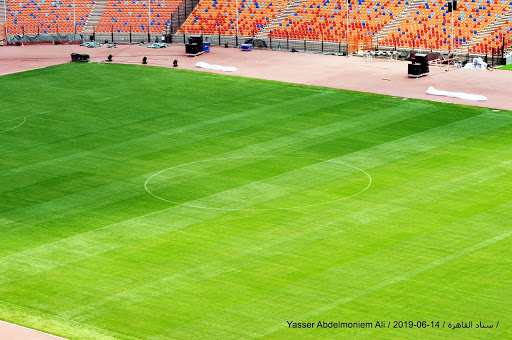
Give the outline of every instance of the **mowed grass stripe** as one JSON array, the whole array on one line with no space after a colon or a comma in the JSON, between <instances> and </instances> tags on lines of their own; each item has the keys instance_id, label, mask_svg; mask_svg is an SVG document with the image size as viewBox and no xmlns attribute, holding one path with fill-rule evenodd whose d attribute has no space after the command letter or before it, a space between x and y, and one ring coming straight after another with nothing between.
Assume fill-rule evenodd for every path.
<instances>
[{"instance_id":1,"label":"mowed grass stripe","mask_svg":"<svg viewBox=\"0 0 512 340\"><path fill-rule=\"evenodd\" d=\"M230 322L234 315L250 320L245 326L237 329L243 330L241 336L252 337L259 337L268 336L277 332L276 337L294 337L287 331L280 331L288 328L287 322L283 322L276 326L272 327L270 322L282 315L288 315L290 320L304 320L315 323L322 320L334 321L346 312L330 313L331 310L339 310L341 306L348 304L356 305L353 301L364 298L368 295L367 303L372 304L379 300L379 291L388 290L386 295L395 294L400 297L391 287L398 285L402 286L402 281L408 281L425 272L434 271L439 267L453 262L512 236L510 231L459 251L449 256L441 258L426 265L417 265L414 270L406 271L403 267L397 266L397 262L403 261L404 254L411 255L401 245L397 246L397 254L385 254L379 253L366 257L360 261L354 261L341 268L332 268L319 277L315 277L313 282L302 281L296 286L288 286L283 289L250 304L239 306L234 306L232 314L227 312L227 318L223 318L213 315L199 322L202 333L229 335L233 326ZM340 281L326 281L326 278L336 277L346 279L353 276L360 279L360 285L349 287L353 292L348 292L347 296L333 301L333 297L338 292L334 289L319 292L308 300L314 300L314 304L304 304L289 306L285 302L298 295L306 299L311 287L320 284L330 287L336 287ZM189 327L185 325L166 334L170 337L185 337ZM261 331L252 333L247 326L251 323L257 323ZM344 331L343 336L361 336L360 331ZM266 304L267 308L264 315L256 313L255 309L261 309L261 304ZM363 316L370 317L379 318L378 314L374 310ZM442 330L440 335L451 336L454 330ZM410 299L419 299L425 296L417 293ZM492 332L484 332L484 336L493 336ZM417 255L416 243L412 255ZM386 333L381 336L395 336L391 333ZM353 268L362 268L355 274ZM318 334L306 331L309 336ZM416 335L421 336L422 332L416 331ZM385 257L389 257L389 261L382 261ZM367 279L374 278L373 282ZM387 272L383 273L383 267ZM217 326L212 329L211 325Z\"/></svg>"},{"instance_id":2,"label":"mowed grass stripe","mask_svg":"<svg viewBox=\"0 0 512 340\"><path fill-rule=\"evenodd\" d=\"M194 106L184 111L174 107L168 107L149 116L141 115L139 110L145 110L145 104L135 108L129 107L112 107L112 103L97 107L97 103L93 102L78 111L91 121L91 125L95 127L96 131L85 130L85 135L83 127L84 121L76 117L74 112L69 117L77 127L68 131L63 131L61 127L53 125L58 133L47 133L47 138L52 138L50 146L63 141L67 143L76 141L70 139L86 138L91 135L95 136L101 131L110 131L110 138L97 146L93 145L93 152L103 151L107 152L118 149L122 149L123 144L132 151L133 143L137 144L136 150L140 149L144 150L144 141L149 146L154 146L155 139L165 137L171 138L175 146L189 142L188 138L192 137L196 140L204 139L206 130L211 129L206 135L212 134L212 137L255 125L255 123L243 118L253 117L257 113L260 123L264 124L277 119L283 119L282 115L276 116L274 111L281 107L289 116L302 112L299 105L297 110L291 110L298 104L312 100L317 93L310 91L305 98L290 99L289 101L269 105L262 103L263 107L259 109L252 108L248 110L245 106L235 107L229 107L229 114L211 117L203 117L193 114L198 108ZM110 119L105 126L104 112L110 113L111 109L118 111L116 119ZM127 127L132 127L140 130L140 135L126 137ZM44 125L44 121L51 120L51 116L47 115L39 117L39 125ZM136 112L135 120L126 122L129 111ZM56 161L61 162L68 158L58 157L60 158L47 161L41 165L51 164ZM229 123L226 131L218 125ZM125 98L116 99L116 103L126 102ZM14 145L18 154L22 149L18 145ZM76 157L83 154L71 154L69 157ZM67 113L66 109L61 109L63 115ZM17 172L25 168L15 168ZM222 113L226 112L226 107L223 108ZM91 114L83 114L84 110ZM98 129L98 122L102 123ZM232 111L241 111L233 114ZM148 125L140 127L144 123ZM263 115L267 110L266 117ZM42 129L37 127L38 132ZM122 136L129 138L118 138ZM155 120L156 124L152 125Z\"/></svg>"},{"instance_id":3,"label":"mowed grass stripe","mask_svg":"<svg viewBox=\"0 0 512 340\"><path fill-rule=\"evenodd\" d=\"M174 280L170 282L167 279L164 283L168 284L172 283L172 288L176 285L181 287L181 286L186 283L182 281L185 279L181 277L175 282ZM150 292L145 290L141 291L137 289L137 292L142 295L146 294L150 294L148 293ZM311 240L313 235L310 235L313 233L309 233L307 237L304 237L304 239ZM368 212L363 212L365 213L369 216L372 216L375 215ZM320 235L319 230L315 230L314 233ZM150 290L155 289L153 288L155 287L151 286ZM379 212L381 213L379 215L383 216L383 212ZM417 196L422 196L421 193ZM242 264L245 261L241 261ZM231 268L228 265L227 268ZM260 250L261 251L262 250L258 248L258 250ZM279 249L283 250L282 248ZM461 189L464 190L464 189L465 188ZM315 239L315 237L312 238ZM288 242L283 242L286 243Z\"/></svg>"},{"instance_id":4,"label":"mowed grass stripe","mask_svg":"<svg viewBox=\"0 0 512 340\"><path fill-rule=\"evenodd\" d=\"M414 255L416 261L420 255L423 263L428 263L431 257L443 257L460 247L460 244L453 244L451 240L467 239L471 232L467 227L472 225L473 215L467 222L465 228L449 228L447 233L447 229L437 231L436 233L430 233L426 234L418 240L411 239L408 246L407 245L408 250L400 249L397 250L397 254L403 254L399 257L404 261L410 256ZM382 265L380 271L385 270L387 274L392 275L396 273L398 269L391 265L393 263L386 263L386 265ZM271 314L271 312L269 312L262 317L267 320L258 320L257 323L261 325L265 322L269 322L274 319ZM483 230L480 236L486 237L489 233L493 233L500 230L492 231L490 230ZM488 216L496 216L492 210L485 213L485 217L482 215L483 219L488 218ZM345 279L349 273L345 275L328 275L333 278L340 278ZM229 325L229 320L222 320L217 323L220 325ZM268 297L261 301L272 301L274 304L276 300ZM365 266L359 266L352 264L348 267L365 268ZM505 235L501 235L500 240L509 236L509 233L505 233ZM506 207L510 207L510 201L506 206L499 208L500 212ZM429 255L428 252L429 248L436 251ZM279 304L280 307L287 308L287 304ZM404 217L404 223L410 223L408 219ZM299 261L304 261L306 257L300 257ZM290 287L289 290L294 291L296 287ZM205 328L209 327L209 323L205 322ZM485 242L479 246L487 245L489 242ZM337 286L336 282L332 282L332 286ZM353 289L359 289L360 283ZM314 292L322 295L325 292ZM246 307L238 309L241 310L246 310ZM424 222L415 222L420 223L424 226ZM392 221L396 223L396 218ZM323 281L319 277L318 281ZM304 300L304 296L299 294ZM326 296L327 300L331 296ZM250 310L246 313L251 314ZM409 217L414 216L412 213ZM394 225L395 228L400 226ZM449 234L449 238L445 237ZM376 265L379 261L375 261ZM377 275L373 272L373 276ZM399 214L402 216L405 214ZM331 286L328 284L325 286Z\"/></svg>"},{"instance_id":5,"label":"mowed grass stripe","mask_svg":"<svg viewBox=\"0 0 512 340\"><path fill-rule=\"evenodd\" d=\"M39 253L42 249L35 253L24 254L23 258L37 258L41 261L46 258L48 262L52 259L58 258L57 254L63 255L71 259L68 253L74 249L79 250L79 254L78 260L82 259L80 255L85 256L94 256L96 251L102 252L111 250L113 248L108 248L94 247L95 239L109 239L115 237L105 236L94 236L89 233L84 241L81 236L72 238L77 240L77 242L70 240L59 246L54 247L50 247L45 251L46 255ZM122 246L127 245L125 242L127 238L130 242L134 242L155 236L150 234L162 232L166 233L170 230L156 230L153 228L154 224L149 223L151 230L146 229L144 235L129 235L130 229L126 229L127 225L122 223L115 228L120 228L124 230L123 235L126 239L119 239L115 242ZM446 193L455 194L454 189L459 189L456 191L462 191L466 189L466 186L473 186L478 184L472 181L465 181L465 183L444 183L436 184L438 192L442 195ZM500 164L493 169L486 169L488 173L485 180L492 180L492 175L500 175L497 171L502 165ZM15 266L19 267L19 262L12 257L4 259ZM78 246L81 244L88 244L91 254L84 253L84 249ZM417 197L428 197L431 195L424 195L425 190L415 193ZM119 233L118 231L108 231L109 234L115 235ZM389 205L398 205L399 202L390 201ZM40 269L34 268L30 268L30 272L36 272ZM475 174L466 174L470 178L476 178ZM8 263L2 263L1 267L5 268ZM115 247L115 243L111 240L110 245ZM412 204L409 202L400 202L400 206L406 203ZM60 265L65 264L59 261ZM7 272L14 272L12 269ZM496 197L502 199L502 196ZM510 196L505 198L509 200ZM149 219L153 218L150 215ZM400 191L402 189L396 188ZM77 260L75 257L73 261Z\"/></svg>"},{"instance_id":6,"label":"mowed grass stripe","mask_svg":"<svg viewBox=\"0 0 512 340\"><path fill-rule=\"evenodd\" d=\"M178 138L174 135L176 129L172 130L167 130L159 133L129 141L124 140L118 143L105 141L108 145L85 152L77 152L72 155L51 160L15 169L11 169L11 175L18 176L22 173L28 172L23 182L13 181L9 183L12 185L23 185L30 184L30 179L34 180L30 173L34 171L39 171L51 165L57 165L60 163L72 162L79 165L81 171L93 171L97 166L91 169L91 155L100 156L103 163L112 162L117 166L121 159L131 157L129 160L141 157L144 159L150 154L155 153L155 148L150 146L154 146L156 141L162 138L169 138L169 142L165 150L173 149L185 144L193 143L195 141L210 142L205 140L205 135L185 135ZM231 129L220 129L208 135L208 138L218 137L224 134L228 134ZM137 144L136 150L142 154L126 152L126 157L122 155L124 148L129 149L133 149L135 144ZM193 128L201 131L204 126L201 123L199 126ZM239 128L232 125L231 130L235 130ZM76 167L70 169L68 168L63 170L72 170L76 171ZM275 119L275 114L269 119ZM215 124L215 122L208 122L208 124ZM109 174L101 174L103 177ZM116 153L117 157L111 154ZM143 147L147 143L147 148ZM265 123L270 123L270 120Z\"/></svg>"},{"instance_id":7,"label":"mowed grass stripe","mask_svg":"<svg viewBox=\"0 0 512 340\"><path fill-rule=\"evenodd\" d=\"M109 150L113 150L120 147L119 146L118 144L117 144L115 144L111 147L109 147ZM45 164L41 164L41 166L45 166L49 164L47 163L43 163ZM58 159L58 161L63 161L63 159ZM140 140L138 140L136 141L140 143ZM298 136L298 138L302 137L303 136ZM223 130L221 129L220 129L221 131ZM153 140L150 141L153 142ZM288 143L287 146L289 146ZM412 118L407 118L410 119ZM94 150L97 151L99 150ZM138 121L137 123L139 123ZM340 124L339 122L338 124ZM134 156L136 156L135 154ZM32 170L31 168L30 170Z\"/></svg>"},{"instance_id":8,"label":"mowed grass stripe","mask_svg":"<svg viewBox=\"0 0 512 340\"><path fill-rule=\"evenodd\" d=\"M165 130L159 133L175 137L175 134L180 134L191 130L202 133L199 135L187 135L183 136L183 142L190 143L196 140L205 139L205 132L204 128L208 126L215 126L214 130L207 132L211 137L216 138L221 134L230 134L230 129L236 132L237 124L230 124L228 128L216 126L223 121L234 119L235 121L244 117L252 117L257 116L258 120L246 121L242 120L240 123L246 124L250 129L256 128L258 126L263 126L268 125L269 121L262 117L259 109L251 108L252 109L243 111L243 115L237 114L233 115L223 116L217 119L210 119L206 121L169 130ZM295 100L288 100L280 104L285 111L276 116L274 110L280 109L278 105L266 106L262 109L269 111L270 119L280 122L288 116L295 116L294 120L290 121L287 125L294 124L297 129L297 119L303 110L306 111L305 106L294 106L306 101L311 101L315 97L306 97ZM122 145L126 143L129 148L133 148L133 143L142 144L144 138L148 138L148 144L153 145L155 138L161 138L162 136L157 134L153 134L147 137L138 138L134 140L123 140L108 146L103 149L98 148L93 151L97 152L102 150L109 151L117 149ZM402 108L393 110L393 114L384 116L384 122L389 125L393 116L400 115L401 119L410 119L410 115L401 115L407 110ZM349 125L343 122L337 122L332 125L331 132L342 132L342 127L346 130L353 130L358 128L358 126ZM123 116L123 122L117 121L117 126L121 125L118 129L126 129L125 122L126 117ZM323 111L321 108L323 101L315 102L314 110ZM181 139L174 139L169 143L177 143L171 145L174 147L180 146ZM303 134L299 134L296 138L304 138L311 134L311 132ZM318 128L321 133L312 136L317 138L322 136L323 127ZM78 117L71 116L75 121L79 122L81 126L83 125L82 119L77 120ZM325 94L314 94L319 91L311 91L313 96L325 96ZM173 117L168 113L176 114L177 112L172 111L166 113L165 117ZM39 166L46 166L53 163L45 163L39 164L35 164ZM67 158L60 158L55 161L61 162L67 160ZM359 126L364 124L359 116L358 121ZM87 135L98 133L98 131L90 131ZM327 110L333 104L328 102L326 109ZM138 125L144 121L136 121L134 125ZM74 154L72 157L80 156L82 154ZM368 124L371 119L371 115L368 116ZM311 107L306 106L307 110L311 111ZM341 115L336 115L334 118L338 119ZM154 120L154 118L147 118L144 120ZM24 168L18 168L16 171L24 170ZM134 111L130 107L127 111ZM166 126L162 122L159 126ZM126 116L126 111L121 112ZM103 124L104 119L102 116L101 120ZM310 130L309 125L305 129ZM69 142L69 138L66 138L66 142ZM377 120L371 123L376 124ZM29 171L35 168L28 168ZM104 112L100 108L99 112ZM97 118L92 118L93 122ZM172 124L172 120L168 123ZM182 112L177 113L182 115ZM278 126L279 130L282 127ZM282 134L282 131L277 131ZM289 145L289 142L284 145ZM84 129L82 127L80 132ZM54 134L57 136L60 134Z\"/></svg>"},{"instance_id":9,"label":"mowed grass stripe","mask_svg":"<svg viewBox=\"0 0 512 340\"><path fill-rule=\"evenodd\" d=\"M88 164L93 163L95 162L89 158L86 158ZM10 181L10 183L24 183L24 181ZM226 155L219 155L220 157L229 156L227 157L231 156L228 154ZM105 173L99 176L107 176L108 174L108 172ZM17 192L15 192L14 191L13 196L17 197ZM36 177L29 174L31 173L27 174L27 178L28 176L32 177ZM56 181L58 181L61 179L58 177L57 176ZM287 143L286 145L290 146L291 148L291 145ZM317 137L317 138L314 139L316 140L318 139L318 136L314 136ZM44 164L44 166L50 165L48 164ZM83 170L87 170L89 169L85 169ZM50 185L52 185L51 182ZM65 193L62 194L65 195ZM76 169L75 172L76 174ZM63 159L62 161L64 161ZM74 173L73 175L75 175Z\"/></svg>"},{"instance_id":10,"label":"mowed grass stripe","mask_svg":"<svg viewBox=\"0 0 512 340\"><path fill-rule=\"evenodd\" d=\"M87 162L90 163L94 163L92 160L88 159L87 158ZM23 181L18 181L19 183L23 183ZM14 183L14 182L15 181L11 182ZM35 176L30 176L33 177Z\"/></svg>"},{"instance_id":11,"label":"mowed grass stripe","mask_svg":"<svg viewBox=\"0 0 512 340\"><path fill-rule=\"evenodd\" d=\"M492 172L488 174L488 176L492 176ZM123 194L125 193L119 193L119 195ZM394 186L395 189L399 189L397 188ZM427 195L427 197L428 197L428 196Z\"/></svg>"},{"instance_id":12,"label":"mowed grass stripe","mask_svg":"<svg viewBox=\"0 0 512 340\"><path fill-rule=\"evenodd\" d=\"M484 314L494 319L507 315L509 297L497 293L510 278L508 238L510 154L510 113L496 114L489 110L269 82L164 69L111 65L65 65L29 74L31 83L49 81L45 96L83 73L83 102L94 99L100 105L65 111L45 122L42 114L32 121L51 130L39 134L35 124L21 134L0 134L9 156L0 166L10 184L0 185L0 198L10 198L9 208L2 204L0 238L9 245L1 250L0 300L31 309L71 321L65 325L40 323L42 319L23 317L6 307L0 317L42 329L63 329L61 335L73 334L73 321L83 327L139 337L203 338L250 337L334 337L350 333L328 332L299 333L286 329L286 319L306 317L353 321L388 318L476 318ZM141 184L151 175L170 166L214 158L256 155L289 156L317 160L332 159L366 169L376 180L369 191L343 202L296 211L212 211L171 205L147 195ZM204 168L211 176L235 182L262 180L266 168L269 176L298 166L290 162L291 168L249 162L229 169ZM327 180L308 181L308 174L289 193L297 193L308 187L326 190ZM455 259L449 257L500 235L505 238ZM349 336L398 337L405 334L365 330ZM25 193L31 195L21 210L15 203ZM141 92L147 88L144 99L122 102ZM473 335L478 338L508 333L509 327L498 333ZM67 105L62 97L48 100L57 105ZM84 84L97 78L95 91ZM32 110L32 99L19 112ZM2 117L14 114L12 109L0 111ZM429 335L445 336L447 331L432 331ZM438 261L449 262L421 272ZM17 76L6 79L26 82L27 78ZM251 166L259 165L260 173L250 173ZM172 91L180 100L165 98ZM335 301L356 297L338 306ZM120 122L125 111L129 121ZM454 335L470 339L473 334ZM497 264L485 266L490 259Z\"/></svg>"}]
</instances>

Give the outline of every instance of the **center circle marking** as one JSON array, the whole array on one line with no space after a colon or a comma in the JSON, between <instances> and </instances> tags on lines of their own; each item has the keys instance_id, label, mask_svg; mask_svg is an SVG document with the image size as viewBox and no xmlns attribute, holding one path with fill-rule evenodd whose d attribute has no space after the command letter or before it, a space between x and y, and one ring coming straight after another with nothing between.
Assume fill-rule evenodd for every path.
<instances>
[{"instance_id":1,"label":"center circle marking","mask_svg":"<svg viewBox=\"0 0 512 340\"><path fill-rule=\"evenodd\" d=\"M258 211L281 210L287 210L305 208L330 204L353 197L362 193L368 189L372 184L373 179L369 173L364 170L353 165L335 161L336 160L324 160L306 157L286 156L242 156L240 157L230 157L210 159L203 160L181 164L164 169L152 175L145 181L144 186L145 190L151 195L160 200L178 205L183 206L201 209L205 209L227 211ZM156 194L149 189L148 186L152 179L168 171L189 166L196 164L219 161L224 161L246 159L250 159L253 158L267 159L276 158L291 158L315 161L319 162L317 163L311 164L305 167L293 170L292 171L300 170L323 163L333 163L351 168L365 175L368 180L368 184L362 189L357 192L350 195L341 197L333 200L311 204L288 207L264 208L223 208L211 207L189 203L182 203L172 200L166 198ZM285 175L285 173L279 175ZM245 184L250 185L251 183Z\"/></svg>"}]
</instances>

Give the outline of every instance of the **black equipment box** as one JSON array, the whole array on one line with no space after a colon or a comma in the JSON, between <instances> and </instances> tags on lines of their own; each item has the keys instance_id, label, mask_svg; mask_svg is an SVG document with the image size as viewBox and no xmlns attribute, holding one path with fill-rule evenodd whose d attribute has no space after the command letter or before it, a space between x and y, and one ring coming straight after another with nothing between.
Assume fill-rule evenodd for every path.
<instances>
[{"instance_id":1,"label":"black equipment box","mask_svg":"<svg viewBox=\"0 0 512 340\"><path fill-rule=\"evenodd\" d=\"M411 60L412 63L408 65L408 77L418 78L419 77L425 76L429 74L429 70L428 57L426 54L416 54Z\"/></svg>"},{"instance_id":2,"label":"black equipment box","mask_svg":"<svg viewBox=\"0 0 512 340\"><path fill-rule=\"evenodd\" d=\"M88 54L81 54L73 53L72 52L71 57L72 62L89 62L90 58Z\"/></svg>"},{"instance_id":3,"label":"black equipment box","mask_svg":"<svg viewBox=\"0 0 512 340\"><path fill-rule=\"evenodd\" d=\"M200 35L193 35L189 37L188 42L189 43L185 44L186 48L186 55L189 56L196 56L201 54L204 53L203 41L203 37Z\"/></svg>"}]
</instances>

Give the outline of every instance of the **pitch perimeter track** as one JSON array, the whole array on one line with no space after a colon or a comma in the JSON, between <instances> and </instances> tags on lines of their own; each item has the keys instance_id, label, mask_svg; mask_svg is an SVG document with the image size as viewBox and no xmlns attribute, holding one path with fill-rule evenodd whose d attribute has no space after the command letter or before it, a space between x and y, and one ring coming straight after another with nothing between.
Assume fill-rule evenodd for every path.
<instances>
[{"instance_id":1,"label":"pitch perimeter track","mask_svg":"<svg viewBox=\"0 0 512 340\"><path fill-rule=\"evenodd\" d=\"M105 60L109 54L113 54L113 62L127 64L140 64L143 56L148 57L148 65L153 66L172 67L173 60L178 59L178 68L208 72L310 85L420 99L508 110L512 110L512 102L510 98L512 91L512 72L505 70L494 71L450 68L449 72L432 66L430 75L416 79L407 77L407 61L389 61L385 59L375 59L371 62L362 57L348 57L307 53L295 53L280 51L256 50L245 52L235 48L213 47L211 52L195 57L186 57L184 45L175 45L162 49L155 49L134 45L119 45L115 50L105 47L91 48L81 47L77 45L31 45L29 46L8 46L0 47L0 75L60 64L70 62L70 53L82 53L91 55L91 62L100 62ZM430 85L439 90L475 94L487 96L487 101L479 102L424 94ZM207 70L194 67L198 61L224 66L233 66L237 68L237 72L227 72Z\"/></svg>"}]
</instances>

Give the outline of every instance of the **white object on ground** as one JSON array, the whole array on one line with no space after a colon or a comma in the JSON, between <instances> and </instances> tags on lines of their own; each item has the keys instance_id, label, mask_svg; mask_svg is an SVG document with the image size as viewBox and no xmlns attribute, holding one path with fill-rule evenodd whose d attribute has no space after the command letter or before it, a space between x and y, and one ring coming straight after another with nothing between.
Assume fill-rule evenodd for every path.
<instances>
[{"instance_id":1,"label":"white object on ground","mask_svg":"<svg viewBox=\"0 0 512 340\"><path fill-rule=\"evenodd\" d=\"M487 97L480 95L470 94L458 92L453 92L437 90L432 86L430 86L426 92L426 94L444 96L458 98L467 100L480 101L486 101Z\"/></svg>"},{"instance_id":2,"label":"white object on ground","mask_svg":"<svg viewBox=\"0 0 512 340\"><path fill-rule=\"evenodd\" d=\"M487 67L487 63L484 62L482 58L478 57L473 59L473 63L467 63L464 67L464 68L477 69L481 69L485 70Z\"/></svg>"},{"instance_id":3,"label":"white object on ground","mask_svg":"<svg viewBox=\"0 0 512 340\"><path fill-rule=\"evenodd\" d=\"M237 71L237 68L235 67L228 67L217 65L212 65L205 62L198 62L197 64L196 62L196 67L204 68L209 69L223 71L228 72L232 72Z\"/></svg>"}]
</instances>

